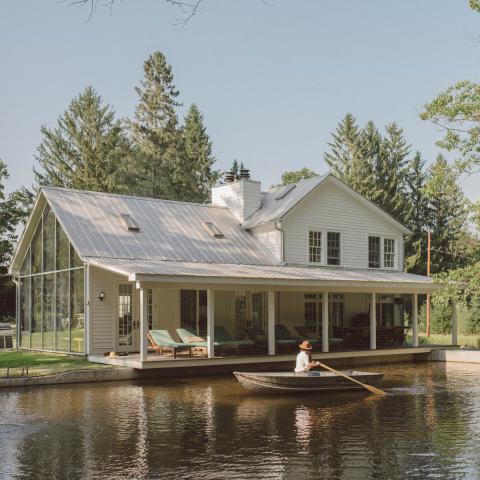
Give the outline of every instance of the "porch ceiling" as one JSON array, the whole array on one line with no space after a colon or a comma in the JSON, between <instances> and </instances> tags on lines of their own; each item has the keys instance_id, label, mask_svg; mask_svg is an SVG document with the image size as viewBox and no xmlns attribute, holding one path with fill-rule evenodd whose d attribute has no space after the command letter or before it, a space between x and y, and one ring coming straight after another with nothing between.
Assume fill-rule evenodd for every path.
<instances>
[{"instance_id":1,"label":"porch ceiling","mask_svg":"<svg viewBox=\"0 0 480 480\"><path fill-rule=\"evenodd\" d=\"M304 287L309 286L334 286L339 288L348 287L358 290L369 291L394 290L400 292L415 292L424 293L433 291L441 287L433 284L432 278L403 272L323 267L277 266L244 265L232 264L179 262L137 259L99 258L89 258L88 263L94 266L127 276L131 281L146 281L172 283L246 284L279 285Z\"/></svg>"}]
</instances>

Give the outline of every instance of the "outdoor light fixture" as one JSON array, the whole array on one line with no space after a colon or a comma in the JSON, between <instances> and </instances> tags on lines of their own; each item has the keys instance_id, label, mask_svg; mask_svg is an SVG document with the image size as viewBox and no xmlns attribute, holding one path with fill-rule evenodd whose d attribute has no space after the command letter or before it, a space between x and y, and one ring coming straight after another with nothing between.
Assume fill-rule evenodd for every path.
<instances>
[{"instance_id":1,"label":"outdoor light fixture","mask_svg":"<svg viewBox=\"0 0 480 480\"><path fill-rule=\"evenodd\" d=\"M101 291L98 296L99 300L102 301L104 300L106 296L105 292Z\"/></svg>"}]
</instances>

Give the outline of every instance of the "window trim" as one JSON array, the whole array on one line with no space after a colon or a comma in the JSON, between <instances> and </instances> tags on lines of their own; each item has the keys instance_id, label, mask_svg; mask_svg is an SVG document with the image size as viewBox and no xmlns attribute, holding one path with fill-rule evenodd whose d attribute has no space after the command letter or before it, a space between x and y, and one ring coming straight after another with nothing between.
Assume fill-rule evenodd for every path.
<instances>
[{"instance_id":1,"label":"window trim","mask_svg":"<svg viewBox=\"0 0 480 480\"><path fill-rule=\"evenodd\" d=\"M392 270L399 271L399 247L400 243L397 237L390 235L384 235L373 233L367 232L366 237L366 268L370 270ZM369 237L376 237L380 238L380 267L370 267L369 262ZM385 267L385 256L384 245L386 239L393 240L394 244L394 256L393 267Z\"/></svg>"},{"instance_id":2,"label":"window trim","mask_svg":"<svg viewBox=\"0 0 480 480\"><path fill-rule=\"evenodd\" d=\"M306 243L307 247L306 260L307 265L314 266L342 267L344 266L344 247L344 232L339 229L323 229L316 227L308 227L306 233ZM328 264L328 233L338 233L340 238L339 253L340 256L338 265ZM321 234L321 258L320 262L314 262L310 261L310 232L317 232Z\"/></svg>"},{"instance_id":3,"label":"window trim","mask_svg":"<svg viewBox=\"0 0 480 480\"><path fill-rule=\"evenodd\" d=\"M316 266L320 265L324 265L325 252L324 235L324 231L317 228L308 228L307 233L307 264ZM320 234L320 240L321 244L320 249L320 261L318 262L311 261L310 256L310 249L312 248L310 242L310 235L312 232ZM314 247L317 248L319 247Z\"/></svg>"}]
</instances>

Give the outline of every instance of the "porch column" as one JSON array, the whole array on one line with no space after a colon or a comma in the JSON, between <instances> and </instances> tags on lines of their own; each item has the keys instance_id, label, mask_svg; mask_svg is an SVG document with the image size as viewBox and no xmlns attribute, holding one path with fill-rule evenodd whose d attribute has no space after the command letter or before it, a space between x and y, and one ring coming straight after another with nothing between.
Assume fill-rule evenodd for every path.
<instances>
[{"instance_id":1,"label":"porch column","mask_svg":"<svg viewBox=\"0 0 480 480\"><path fill-rule=\"evenodd\" d=\"M376 327L376 293L371 293L370 296L370 349L374 350L377 348Z\"/></svg>"},{"instance_id":2,"label":"porch column","mask_svg":"<svg viewBox=\"0 0 480 480\"><path fill-rule=\"evenodd\" d=\"M457 305L455 301L452 304L452 314L451 318L452 324L452 345L458 345L458 322L457 320L458 316Z\"/></svg>"},{"instance_id":3,"label":"porch column","mask_svg":"<svg viewBox=\"0 0 480 480\"><path fill-rule=\"evenodd\" d=\"M329 292L323 292L322 295L322 352L328 352L329 350Z\"/></svg>"},{"instance_id":4,"label":"porch column","mask_svg":"<svg viewBox=\"0 0 480 480\"><path fill-rule=\"evenodd\" d=\"M208 289L207 292L207 350L208 358L214 358L214 313L215 293L213 289Z\"/></svg>"},{"instance_id":5,"label":"porch column","mask_svg":"<svg viewBox=\"0 0 480 480\"><path fill-rule=\"evenodd\" d=\"M147 361L148 347L148 340L147 336L148 332L147 302L147 290L141 286L139 293L140 301L140 361Z\"/></svg>"},{"instance_id":6,"label":"porch column","mask_svg":"<svg viewBox=\"0 0 480 480\"><path fill-rule=\"evenodd\" d=\"M275 355L275 291L269 289L268 293L267 304L268 309L267 324L268 351L268 355Z\"/></svg>"},{"instance_id":7,"label":"porch column","mask_svg":"<svg viewBox=\"0 0 480 480\"><path fill-rule=\"evenodd\" d=\"M412 327L413 343L413 347L418 347L419 344L418 339L418 294L414 292L413 296L412 307Z\"/></svg>"}]
</instances>

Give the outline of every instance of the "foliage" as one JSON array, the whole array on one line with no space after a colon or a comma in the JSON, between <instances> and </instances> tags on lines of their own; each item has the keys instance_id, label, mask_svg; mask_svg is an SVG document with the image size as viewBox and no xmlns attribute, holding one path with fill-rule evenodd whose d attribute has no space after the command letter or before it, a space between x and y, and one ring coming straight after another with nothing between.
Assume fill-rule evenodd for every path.
<instances>
[{"instance_id":1,"label":"foliage","mask_svg":"<svg viewBox=\"0 0 480 480\"><path fill-rule=\"evenodd\" d=\"M318 175L317 173L306 167L302 168L302 169L294 171L287 171L282 174L281 178L282 182L280 185L286 185L294 183L314 177Z\"/></svg>"},{"instance_id":2,"label":"foliage","mask_svg":"<svg viewBox=\"0 0 480 480\"><path fill-rule=\"evenodd\" d=\"M219 172L212 169L216 160L212 153L212 145L203 122L203 117L200 111L196 105L192 104L185 119L185 125L182 132L183 142L183 153L184 167L183 171L182 200L202 203L208 201L210 197L210 190L213 185L219 178Z\"/></svg>"},{"instance_id":3,"label":"foliage","mask_svg":"<svg viewBox=\"0 0 480 480\"><path fill-rule=\"evenodd\" d=\"M434 334L447 334L451 333L451 320L452 310L450 305L439 302L432 301L430 318L431 326L431 332ZM420 307L419 316L419 326L421 331L426 331L426 304L424 304Z\"/></svg>"},{"instance_id":4,"label":"foliage","mask_svg":"<svg viewBox=\"0 0 480 480\"><path fill-rule=\"evenodd\" d=\"M469 4L470 8L478 12L480 12L480 1L478 0L469 0Z\"/></svg>"},{"instance_id":5,"label":"foliage","mask_svg":"<svg viewBox=\"0 0 480 480\"><path fill-rule=\"evenodd\" d=\"M34 168L35 178L39 186L48 185L89 190L110 192L123 191L123 186L119 176L122 171L122 166L128 162L129 154L129 146L120 121L114 119L114 113L110 105L103 105L102 99L92 87L87 87L84 91L74 98L67 109L59 118L55 130L42 125L41 131L43 138L38 148L37 160L40 166L38 170Z\"/></svg>"},{"instance_id":6,"label":"foliage","mask_svg":"<svg viewBox=\"0 0 480 480\"><path fill-rule=\"evenodd\" d=\"M429 120L439 127L444 133L443 138L437 142L438 146L448 151L457 152L460 156L457 160L457 166L461 172L471 172L480 169L480 84L467 80L463 80L441 92L430 103L426 104L421 116L422 120Z\"/></svg>"},{"instance_id":7,"label":"foliage","mask_svg":"<svg viewBox=\"0 0 480 480\"><path fill-rule=\"evenodd\" d=\"M480 334L480 302L476 301L468 307L466 314L465 323L465 333L472 334Z\"/></svg>"}]
</instances>

